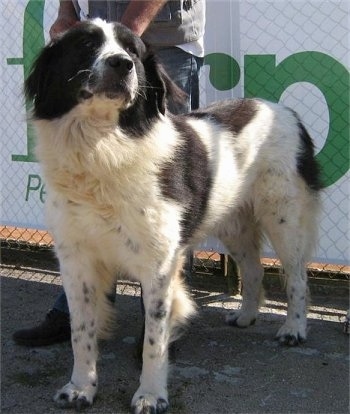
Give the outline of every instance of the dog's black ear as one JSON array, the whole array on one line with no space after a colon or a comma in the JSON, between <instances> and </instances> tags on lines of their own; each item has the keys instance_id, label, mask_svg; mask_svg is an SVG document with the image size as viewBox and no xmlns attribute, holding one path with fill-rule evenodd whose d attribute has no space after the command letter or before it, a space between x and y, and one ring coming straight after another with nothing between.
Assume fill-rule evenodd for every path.
<instances>
[{"instance_id":1,"label":"dog's black ear","mask_svg":"<svg viewBox=\"0 0 350 414\"><path fill-rule=\"evenodd\" d=\"M40 53L34 62L31 71L29 75L25 81L24 88L25 95L27 99L31 100L35 99L39 95L41 95L41 92L45 87L48 69L47 60L48 62L49 56L48 47L45 47Z\"/></svg>"},{"instance_id":2,"label":"dog's black ear","mask_svg":"<svg viewBox=\"0 0 350 414\"><path fill-rule=\"evenodd\" d=\"M143 63L145 70L147 85L147 90L148 104L152 105L157 104L155 109L164 115L165 114L167 101L171 100L176 103L183 104L187 95L172 81L162 65L158 61L153 53L149 52Z\"/></svg>"},{"instance_id":3,"label":"dog's black ear","mask_svg":"<svg viewBox=\"0 0 350 414\"><path fill-rule=\"evenodd\" d=\"M53 59L55 42L51 41L40 53L34 62L30 73L25 81L24 88L25 95L28 100L33 101L33 114L35 118L51 118L55 116L57 111L57 107L62 99L63 89L57 83L57 73L59 69Z\"/></svg>"},{"instance_id":4,"label":"dog's black ear","mask_svg":"<svg viewBox=\"0 0 350 414\"><path fill-rule=\"evenodd\" d=\"M44 47L33 64L31 73L25 81L24 90L27 99L33 102L33 114L36 119L52 119L61 116L66 113L76 105L78 99L77 94L80 88L81 78L72 76L75 72L74 64L73 60L74 56L70 59L66 58L62 59L66 52L59 39L50 42L47 46Z\"/></svg>"}]
</instances>

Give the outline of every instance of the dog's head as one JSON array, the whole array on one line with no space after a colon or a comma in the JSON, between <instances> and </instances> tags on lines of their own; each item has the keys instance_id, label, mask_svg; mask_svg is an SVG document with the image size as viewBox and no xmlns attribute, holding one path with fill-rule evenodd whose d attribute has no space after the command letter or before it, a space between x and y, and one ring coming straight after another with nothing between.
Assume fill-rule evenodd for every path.
<instances>
[{"instance_id":1,"label":"dog's head","mask_svg":"<svg viewBox=\"0 0 350 414\"><path fill-rule=\"evenodd\" d=\"M93 106L94 99L100 106L113 108L119 121L126 124L130 121L137 130L137 116L141 114L143 118L150 119L165 113L166 107L166 98L170 95L176 95L175 99L180 99L181 92L172 82L156 59L154 55L146 46L139 37L135 36L127 27L117 23L107 23L98 19L91 22L83 22L75 26L56 39L50 42L42 51L35 62L32 71L25 84L25 91L28 98L34 101L33 114L35 119L55 119L63 116L79 105ZM99 117L99 111L95 110L94 114Z\"/></svg>"}]
</instances>

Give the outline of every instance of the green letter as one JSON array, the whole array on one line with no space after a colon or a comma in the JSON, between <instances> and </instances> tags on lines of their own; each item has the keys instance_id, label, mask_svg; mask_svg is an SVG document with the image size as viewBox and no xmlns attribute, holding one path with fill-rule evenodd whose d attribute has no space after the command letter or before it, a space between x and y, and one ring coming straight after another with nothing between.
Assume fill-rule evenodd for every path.
<instances>
[{"instance_id":1,"label":"green letter","mask_svg":"<svg viewBox=\"0 0 350 414\"><path fill-rule=\"evenodd\" d=\"M45 184L43 184L40 191L40 201L43 203L45 203L46 197L46 191Z\"/></svg>"},{"instance_id":2,"label":"green letter","mask_svg":"<svg viewBox=\"0 0 350 414\"><path fill-rule=\"evenodd\" d=\"M322 168L322 180L325 187L330 186L342 177L349 170L349 111L350 107L349 94L349 73L343 65L328 55L318 52L301 52L290 56L277 65L274 55L249 55L245 57L245 97L252 97L256 96L277 102L287 87L298 82L308 82L314 85L323 93L329 109L329 133L324 146L317 156L319 162Z\"/></svg>"},{"instance_id":3,"label":"green letter","mask_svg":"<svg viewBox=\"0 0 350 414\"><path fill-rule=\"evenodd\" d=\"M34 174L30 174L28 177L27 188L25 200L28 201L29 199L29 195L30 191L38 191L41 185L41 179L39 175ZM36 180L36 183L34 184L33 185L32 180Z\"/></svg>"},{"instance_id":4,"label":"green letter","mask_svg":"<svg viewBox=\"0 0 350 414\"><path fill-rule=\"evenodd\" d=\"M222 53L213 53L205 56L204 64L209 65L210 67L209 78L212 85L217 89L221 91L228 90L232 89L239 82L240 76L240 69L238 63L230 56L226 54Z\"/></svg>"},{"instance_id":5,"label":"green letter","mask_svg":"<svg viewBox=\"0 0 350 414\"><path fill-rule=\"evenodd\" d=\"M30 0L27 5L24 16L23 41L23 58L8 58L6 62L10 65L23 65L24 73L24 78L25 80L28 76L35 58L44 45L43 20L43 13L45 0ZM27 155L12 155L12 161L34 162L36 161L34 153L35 135L31 125L27 124ZM28 115L32 104L26 100L26 109Z\"/></svg>"}]
</instances>

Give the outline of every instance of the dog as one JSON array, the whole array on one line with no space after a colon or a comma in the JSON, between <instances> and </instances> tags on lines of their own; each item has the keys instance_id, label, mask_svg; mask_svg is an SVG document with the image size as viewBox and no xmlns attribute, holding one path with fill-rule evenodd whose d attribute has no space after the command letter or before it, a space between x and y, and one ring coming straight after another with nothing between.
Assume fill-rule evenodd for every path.
<instances>
[{"instance_id":1,"label":"dog","mask_svg":"<svg viewBox=\"0 0 350 414\"><path fill-rule=\"evenodd\" d=\"M195 307L180 277L184 252L210 234L222 241L240 268L243 286L242 309L227 314L227 323L245 328L255 321L258 311L263 269L260 263L260 248L264 235L270 240L280 259L287 277L288 310L286 320L277 333L280 343L294 346L306 339L306 315L307 277L305 265L315 244L321 183L312 140L295 112L281 105L257 99L240 99L221 102L185 115L171 115L166 108L167 100L180 94L150 49L126 27L98 20L79 24L48 44L39 55L25 84L26 97L33 102L32 121L37 131L37 156L42 168L48 191L46 206L48 225L53 235L64 287L70 308L74 365L71 379L53 398L59 406L81 408L92 404L97 391L98 380L96 371L97 337L108 329L109 305L106 296L115 282L115 275L119 272L141 282L146 313L142 371L139 387L131 400L132 413L164 413L168 407L167 377L168 367L168 345L176 334L176 329L194 312Z\"/></svg>"}]
</instances>

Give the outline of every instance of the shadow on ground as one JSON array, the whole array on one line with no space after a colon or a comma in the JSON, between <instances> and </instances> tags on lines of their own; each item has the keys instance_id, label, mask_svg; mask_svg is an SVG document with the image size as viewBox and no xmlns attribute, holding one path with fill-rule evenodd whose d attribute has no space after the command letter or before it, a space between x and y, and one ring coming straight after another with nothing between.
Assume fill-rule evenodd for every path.
<instances>
[{"instance_id":1,"label":"shadow on ground","mask_svg":"<svg viewBox=\"0 0 350 414\"><path fill-rule=\"evenodd\" d=\"M282 323L286 305L277 297L270 297L255 325L243 330L226 326L224 322L224 316L228 309L238 308L240 302L239 297L229 297L220 293L194 289L193 293L199 306L198 315L190 323L184 335L176 344L176 359L172 366L169 383L171 413L189 414L264 413L348 413L349 399L349 369L348 336L343 334L340 321L348 306L348 298L319 297L313 299L309 323L308 342L301 347L293 348L282 347L272 339ZM60 289L56 275L37 272L23 273L2 276L1 292L2 355L1 385L2 413L20 414L65 413L70 411L57 409L51 401L56 389L68 381L72 365L72 354L70 344L66 343L44 348L27 348L15 345L11 338L13 332L20 328L32 326L41 321ZM117 323L115 334L107 341L101 342L99 364L100 383L98 398L88 413L128 413L130 401L138 385L140 366L135 356L136 344L141 325L140 307L137 289L131 290L126 288L116 301Z\"/></svg>"}]
</instances>

